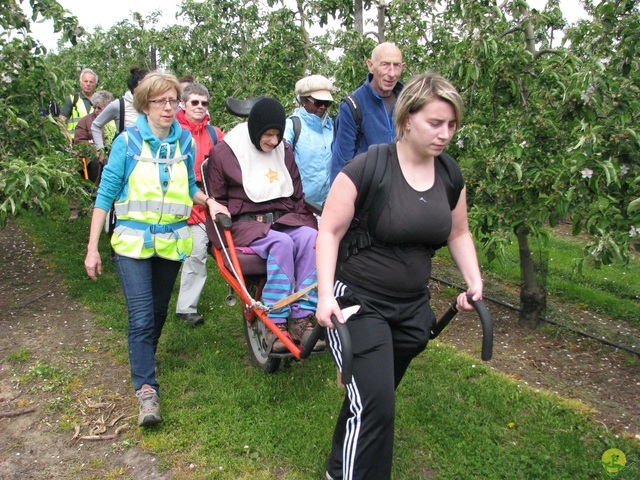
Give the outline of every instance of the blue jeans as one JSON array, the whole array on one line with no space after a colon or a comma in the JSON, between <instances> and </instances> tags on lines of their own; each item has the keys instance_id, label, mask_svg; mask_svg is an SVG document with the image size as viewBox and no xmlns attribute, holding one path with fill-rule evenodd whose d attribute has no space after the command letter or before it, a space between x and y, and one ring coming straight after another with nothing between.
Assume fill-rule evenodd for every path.
<instances>
[{"instance_id":1,"label":"blue jeans","mask_svg":"<svg viewBox=\"0 0 640 480\"><path fill-rule=\"evenodd\" d=\"M155 353L167 315L169 303L174 285L182 262L169 260L158 257L153 257L146 259L135 259L116 254L115 261L126 301L128 312L128 346L132 383L136 391L146 384L151 385L158 393L159 387L155 377Z\"/></svg>"}]
</instances>

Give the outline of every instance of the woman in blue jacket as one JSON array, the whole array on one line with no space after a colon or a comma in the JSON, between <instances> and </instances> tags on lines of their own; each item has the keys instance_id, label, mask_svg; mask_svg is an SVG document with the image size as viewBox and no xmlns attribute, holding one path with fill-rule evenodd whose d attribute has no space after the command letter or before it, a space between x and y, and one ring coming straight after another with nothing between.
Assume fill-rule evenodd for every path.
<instances>
[{"instance_id":1,"label":"woman in blue jacket","mask_svg":"<svg viewBox=\"0 0 640 480\"><path fill-rule=\"evenodd\" d=\"M329 193L332 156L332 144L334 135L332 119L326 111L333 101L331 93L333 86L332 82L320 75L312 75L299 80L296 84L295 90L300 107L287 119L284 138L294 149L295 160L301 176L305 198L322 205Z\"/></svg>"},{"instance_id":2,"label":"woman in blue jacket","mask_svg":"<svg viewBox=\"0 0 640 480\"><path fill-rule=\"evenodd\" d=\"M213 200L206 197L196 185L194 170L195 147L190 132L184 132L175 118L181 91L179 82L172 74L156 72L148 74L136 90L133 104L140 114L134 127L129 127L114 141L108 162L103 172L93 212L85 264L86 273L94 281L103 272L97 243L109 209L113 204L117 217L111 244L115 254L115 262L128 309L128 342L131 377L139 404L138 425L145 426L161 422L158 397L159 387L155 372L155 353L167 315L170 298L182 261L191 254L192 244L191 232L187 225L193 203L211 208Z\"/></svg>"}]
</instances>

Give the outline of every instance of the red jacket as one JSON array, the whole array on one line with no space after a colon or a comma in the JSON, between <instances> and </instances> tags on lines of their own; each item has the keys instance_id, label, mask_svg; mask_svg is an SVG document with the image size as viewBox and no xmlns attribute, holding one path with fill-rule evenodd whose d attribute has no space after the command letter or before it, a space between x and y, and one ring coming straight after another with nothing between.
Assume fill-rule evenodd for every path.
<instances>
[{"instance_id":1,"label":"red jacket","mask_svg":"<svg viewBox=\"0 0 640 480\"><path fill-rule=\"evenodd\" d=\"M209 153L213 145L210 137L206 128L210 120L208 113L200 123L195 123L188 119L183 109L177 112L176 118L182 128L190 131L196 144L196 154L194 166L196 179L197 182L202 182L200 167ZM205 210L203 206L193 204L191 215L187 222L191 225L204 222L205 218ZM217 134L217 141L219 142L224 138L224 134L218 127L214 127Z\"/></svg>"}]
</instances>

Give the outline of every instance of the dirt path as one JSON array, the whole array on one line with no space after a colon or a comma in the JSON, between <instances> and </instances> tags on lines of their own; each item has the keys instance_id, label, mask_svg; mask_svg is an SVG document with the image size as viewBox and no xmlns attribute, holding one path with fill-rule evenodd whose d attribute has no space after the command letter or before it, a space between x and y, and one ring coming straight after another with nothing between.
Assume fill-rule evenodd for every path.
<instances>
[{"instance_id":1,"label":"dirt path","mask_svg":"<svg viewBox=\"0 0 640 480\"><path fill-rule=\"evenodd\" d=\"M141 479L167 479L189 475L185 472L161 472L156 457L137 446L140 437L135 421L137 410L131 390L127 365L114 360L104 347L108 332L95 325L89 312L69 298L61 279L36 252L32 241L15 226L10 225L0 232L0 411L4 414L34 410L17 416L0 418L0 479L102 479L106 478ZM514 312L489 304L495 324L495 341L492 368L532 387L551 391L573 401L575 406L593 412L594 418L621 435L640 440L640 367L638 358L588 340L568 334L550 336L546 329L525 332L519 327ZM473 314L455 320L439 339L453 344L478 359L481 334L479 323ZM436 310L441 313L448 307L434 291ZM74 427L79 428L78 437L94 435L109 440L88 440L74 437Z\"/></svg>"},{"instance_id":2,"label":"dirt path","mask_svg":"<svg viewBox=\"0 0 640 480\"><path fill-rule=\"evenodd\" d=\"M138 439L136 421L137 408L131 390L127 367L104 353L105 332L92 321L91 314L68 297L61 279L46 262L35 254L33 242L16 227L10 225L0 231L0 333L0 412L4 414L31 411L17 416L0 418L0 479L92 479L115 478L140 479L170 479L172 475L159 473L156 457L136 446ZM110 440L89 440L80 438L92 435ZM78 438L74 438L75 426L79 427Z\"/></svg>"}]
</instances>

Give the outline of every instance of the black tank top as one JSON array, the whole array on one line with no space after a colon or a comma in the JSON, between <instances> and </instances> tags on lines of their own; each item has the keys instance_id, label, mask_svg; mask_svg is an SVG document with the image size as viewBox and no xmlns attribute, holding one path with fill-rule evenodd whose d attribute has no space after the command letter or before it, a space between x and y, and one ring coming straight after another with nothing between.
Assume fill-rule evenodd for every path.
<instances>
[{"instance_id":1,"label":"black tank top","mask_svg":"<svg viewBox=\"0 0 640 480\"><path fill-rule=\"evenodd\" d=\"M452 218L445 185L440 176L447 173L436 171L434 185L426 191L416 191L406 181L399 166L395 144L391 144L389 150L389 165L391 169L392 179L388 202L381 214L376 227L374 244L349 257L341 266L336 277L357 291L379 293L389 297L410 298L425 294L431 271L431 259L435 250L433 246L445 243L451 230ZM365 154L349 162L342 171L350 178L359 190L366 158ZM438 162L434 162L436 170L444 167Z\"/></svg>"}]
</instances>

